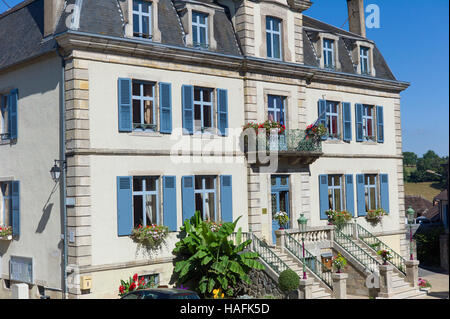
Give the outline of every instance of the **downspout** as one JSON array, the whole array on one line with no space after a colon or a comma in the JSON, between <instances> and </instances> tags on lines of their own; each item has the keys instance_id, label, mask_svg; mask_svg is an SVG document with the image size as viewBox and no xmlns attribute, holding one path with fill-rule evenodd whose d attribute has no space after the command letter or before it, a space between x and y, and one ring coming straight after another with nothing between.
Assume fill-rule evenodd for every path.
<instances>
[{"instance_id":1,"label":"downspout","mask_svg":"<svg viewBox=\"0 0 450 319\"><path fill-rule=\"evenodd\" d=\"M63 252L62 261L63 265L62 269L63 273L63 299L67 299L68 292L67 285L67 221L66 198L66 171L67 167L66 162L66 154L65 123L65 70L66 62L64 56L60 52L60 48L58 44L57 52L61 59L61 82L60 105L59 109L60 115L60 163L61 167L60 188L60 205L62 213L62 227L63 233L61 237L63 241Z\"/></svg>"}]
</instances>

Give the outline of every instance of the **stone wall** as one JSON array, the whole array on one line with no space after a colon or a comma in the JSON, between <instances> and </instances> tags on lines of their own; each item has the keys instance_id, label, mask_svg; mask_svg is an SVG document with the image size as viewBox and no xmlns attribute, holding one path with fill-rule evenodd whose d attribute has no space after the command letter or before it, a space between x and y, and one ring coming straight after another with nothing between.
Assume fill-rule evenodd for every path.
<instances>
[{"instance_id":1,"label":"stone wall","mask_svg":"<svg viewBox=\"0 0 450 319\"><path fill-rule=\"evenodd\" d=\"M278 287L278 283L270 276L266 272L259 270L250 270L249 276L252 282L252 285L250 285L243 283L236 288L240 296L245 294L257 298L261 298L267 295L271 295L277 298L284 298L284 295Z\"/></svg>"}]
</instances>

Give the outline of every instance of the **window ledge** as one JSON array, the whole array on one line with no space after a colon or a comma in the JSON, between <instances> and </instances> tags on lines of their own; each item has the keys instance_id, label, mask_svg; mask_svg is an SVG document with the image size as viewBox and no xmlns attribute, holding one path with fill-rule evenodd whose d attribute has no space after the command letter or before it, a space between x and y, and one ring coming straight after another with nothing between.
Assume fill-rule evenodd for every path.
<instances>
[{"instance_id":1,"label":"window ledge","mask_svg":"<svg viewBox=\"0 0 450 319\"><path fill-rule=\"evenodd\" d=\"M198 132L194 132L192 135L193 138L202 139L215 139L221 137L218 133L214 132L206 132L202 133Z\"/></svg>"},{"instance_id":2,"label":"window ledge","mask_svg":"<svg viewBox=\"0 0 450 319\"><path fill-rule=\"evenodd\" d=\"M344 141L340 139L329 139L322 141L326 143L324 144L344 144Z\"/></svg>"},{"instance_id":3,"label":"window ledge","mask_svg":"<svg viewBox=\"0 0 450 319\"><path fill-rule=\"evenodd\" d=\"M375 141L364 141L362 142L358 142L361 143L363 145L378 145L379 143Z\"/></svg>"},{"instance_id":4,"label":"window ledge","mask_svg":"<svg viewBox=\"0 0 450 319\"><path fill-rule=\"evenodd\" d=\"M0 145L4 145L11 144L11 140L9 139L0 139Z\"/></svg>"},{"instance_id":5,"label":"window ledge","mask_svg":"<svg viewBox=\"0 0 450 319\"><path fill-rule=\"evenodd\" d=\"M148 131L134 131L129 134L129 135L133 136L150 137L161 137L168 134L161 134L160 132Z\"/></svg>"}]
</instances>

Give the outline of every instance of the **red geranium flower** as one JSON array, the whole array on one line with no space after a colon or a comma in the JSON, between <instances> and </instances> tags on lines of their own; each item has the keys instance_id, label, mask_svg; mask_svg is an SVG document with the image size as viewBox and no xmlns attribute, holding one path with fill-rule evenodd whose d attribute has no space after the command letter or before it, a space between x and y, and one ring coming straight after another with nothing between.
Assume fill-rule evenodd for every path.
<instances>
[{"instance_id":1,"label":"red geranium flower","mask_svg":"<svg viewBox=\"0 0 450 319\"><path fill-rule=\"evenodd\" d=\"M133 282L134 283L131 283L129 287L129 291L131 291L135 290L136 286L137 285Z\"/></svg>"},{"instance_id":2,"label":"red geranium flower","mask_svg":"<svg viewBox=\"0 0 450 319\"><path fill-rule=\"evenodd\" d=\"M138 273L134 274L133 279L133 280L135 283L138 279L138 275L136 274Z\"/></svg>"}]
</instances>

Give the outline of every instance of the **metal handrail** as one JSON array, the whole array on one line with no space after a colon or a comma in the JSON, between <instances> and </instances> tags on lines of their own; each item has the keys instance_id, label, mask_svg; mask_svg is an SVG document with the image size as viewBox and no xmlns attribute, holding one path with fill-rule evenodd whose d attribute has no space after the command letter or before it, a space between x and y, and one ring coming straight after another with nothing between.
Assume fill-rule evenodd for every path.
<instances>
[{"instance_id":1,"label":"metal handrail","mask_svg":"<svg viewBox=\"0 0 450 319\"><path fill-rule=\"evenodd\" d=\"M358 234L358 238L373 250L376 254L378 250L385 250L390 252L393 258L389 262L401 272L406 275L406 266L405 262L406 260L383 242L372 234L366 229L358 224L354 224L358 226L357 227Z\"/></svg>"},{"instance_id":2,"label":"metal handrail","mask_svg":"<svg viewBox=\"0 0 450 319\"><path fill-rule=\"evenodd\" d=\"M304 263L307 268L321 279L329 288L333 289L332 272L319 260L305 248L305 261ZM301 252L303 248L301 244L294 238L290 234L286 232L285 235L285 246L289 252L290 252L296 257L303 262L303 257Z\"/></svg>"},{"instance_id":3,"label":"metal handrail","mask_svg":"<svg viewBox=\"0 0 450 319\"><path fill-rule=\"evenodd\" d=\"M282 259L274 252L268 247L268 245L252 233L242 232L241 235L243 240L251 239L252 241L248 248L252 251L256 252L263 261L274 271L279 275L284 270L290 269ZM231 238L234 240L236 235L237 234L233 233Z\"/></svg>"},{"instance_id":4,"label":"metal handrail","mask_svg":"<svg viewBox=\"0 0 450 319\"><path fill-rule=\"evenodd\" d=\"M360 263L372 272L377 271L380 264L376 259L369 254L353 241L350 237L346 235L339 229L335 228L334 235L334 241L342 247L343 249Z\"/></svg>"}]
</instances>

